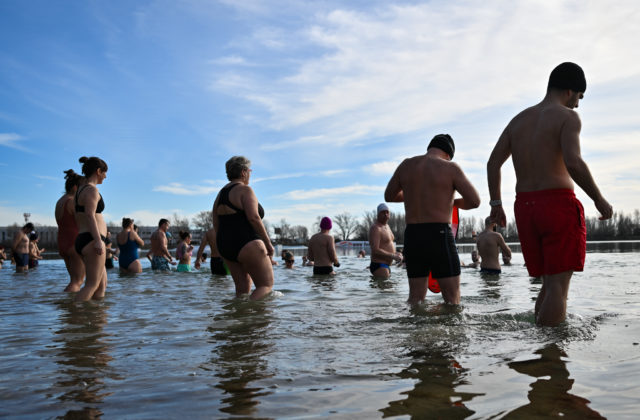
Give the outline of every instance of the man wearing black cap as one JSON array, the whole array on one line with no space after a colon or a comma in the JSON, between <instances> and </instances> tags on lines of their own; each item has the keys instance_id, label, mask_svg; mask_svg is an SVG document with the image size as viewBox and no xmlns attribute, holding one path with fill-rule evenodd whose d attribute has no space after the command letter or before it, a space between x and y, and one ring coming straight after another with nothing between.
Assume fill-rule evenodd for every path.
<instances>
[{"instance_id":1,"label":"man wearing black cap","mask_svg":"<svg viewBox=\"0 0 640 420\"><path fill-rule=\"evenodd\" d=\"M581 120L575 111L586 90L586 79L583 71L577 64L566 62L559 65L551 72L546 95L540 103L524 110L513 118L503 132L494 148L487 165L488 183L491 200L491 218L502 226L506 226L506 216L502 206L500 186L502 165L511 155L516 175L516 198L514 210L522 251L529 274L533 277L542 277L542 286L535 304L536 322L541 325L556 326L566 318L566 303L572 272L583 270L586 247L586 232L583 207L574 195L574 180L594 202L603 219L612 217L612 206L604 199L580 153L580 140Z\"/></svg>"},{"instance_id":2,"label":"man wearing black cap","mask_svg":"<svg viewBox=\"0 0 640 420\"><path fill-rule=\"evenodd\" d=\"M432 139L425 154L406 159L399 165L387 186L384 197L387 202L404 202L406 222L404 245L404 259L406 263L410 292L408 303L415 304L422 302L426 297L429 272L438 281L445 303L460 304L460 263L450 225L453 205L461 209L471 209L479 206L480 200L478 193L459 166L451 161L455 151L455 145L452 138L447 134L439 134ZM463 198L454 199L454 195L457 190Z\"/></svg>"}]
</instances>

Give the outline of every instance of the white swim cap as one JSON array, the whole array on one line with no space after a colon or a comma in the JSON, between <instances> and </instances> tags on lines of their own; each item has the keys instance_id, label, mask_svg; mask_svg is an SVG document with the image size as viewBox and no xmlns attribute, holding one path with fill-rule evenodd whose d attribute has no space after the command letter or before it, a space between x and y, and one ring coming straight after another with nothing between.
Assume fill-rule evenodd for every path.
<instances>
[{"instance_id":1,"label":"white swim cap","mask_svg":"<svg viewBox=\"0 0 640 420\"><path fill-rule=\"evenodd\" d=\"M380 203L377 208L377 212L378 214L383 211L389 211L389 209L386 203Z\"/></svg>"}]
</instances>

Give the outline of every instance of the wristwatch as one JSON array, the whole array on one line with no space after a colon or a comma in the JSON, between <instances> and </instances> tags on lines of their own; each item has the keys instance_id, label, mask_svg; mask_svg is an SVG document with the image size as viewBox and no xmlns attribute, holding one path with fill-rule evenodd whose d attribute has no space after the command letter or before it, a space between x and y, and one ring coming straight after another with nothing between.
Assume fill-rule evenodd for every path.
<instances>
[{"instance_id":1,"label":"wristwatch","mask_svg":"<svg viewBox=\"0 0 640 420\"><path fill-rule=\"evenodd\" d=\"M497 206L501 206L502 204L501 198L496 200L490 200L489 204L490 204L491 207Z\"/></svg>"}]
</instances>

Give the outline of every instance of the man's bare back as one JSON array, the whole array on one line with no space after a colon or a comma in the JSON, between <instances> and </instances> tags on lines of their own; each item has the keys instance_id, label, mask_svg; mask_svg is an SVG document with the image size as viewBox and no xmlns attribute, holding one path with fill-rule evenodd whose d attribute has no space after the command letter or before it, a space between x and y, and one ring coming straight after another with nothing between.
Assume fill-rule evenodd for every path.
<instances>
[{"instance_id":1,"label":"man's bare back","mask_svg":"<svg viewBox=\"0 0 640 420\"><path fill-rule=\"evenodd\" d=\"M308 250L309 259L314 262L314 267L329 267L338 262L335 250L335 242L333 237L327 232L321 232L313 235L309 241Z\"/></svg>"},{"instance_id":2,"label":"man's bare back","mask_svg":"<svg viewBox=\"0 0 640 420\"><path fill-rule=\"evenodd\" d=\"M485 230L478 235L477 242L477 246L481 261L480 267L484 269L499 270L501 269L499 258L500 250L505 256L511 257L511 250L506 244L501 234L490 230Z\"/></svg>"}]
</instances>

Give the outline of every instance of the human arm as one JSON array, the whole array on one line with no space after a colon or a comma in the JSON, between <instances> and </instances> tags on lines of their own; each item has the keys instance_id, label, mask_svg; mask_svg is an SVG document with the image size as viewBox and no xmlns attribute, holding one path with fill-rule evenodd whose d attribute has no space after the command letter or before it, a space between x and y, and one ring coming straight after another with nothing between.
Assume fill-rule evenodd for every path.
<instances>
[{"instance_id":1,"label":"human arm","mask_svg":"<svg viewBox=\"0 0 640 420\"><path fill-rule=\"evenodd\" d=\"M498 233L498 244L502 252L502 255L507 257L509 258L513 257L510 249L506 243L502 235Z\"/></svg>"},{"instance_id":2,"label":"human arm","mask_svg":"<svg viewBox=\"0 0 640 420\"><path fill-rule=\"evenodd\" d=\"M478 192L459 166L455 163L455 172L453 180L454 188L462 197L454 200L454 205L460 209L467 210L477 208L480 204L480 197Z\"/></svg>"},{"instance_id":3,"label":"human arm","mask_svg":"<svg viewBox=\"0 0 640 420\"><path fill-rule=\"evenodd\" d=\"M570 176L594 202L597 209L601 214L600 220L608 219L612 217L613 213L612 207L602 195L594 180L590 171L586 163L581 157L579 136L581 129L581 122L577 113L571 112L563 125L561 132L561 146L564 163Z\"/></svg>"},{"instance_id":4,"label":"human arm","mask_svg":"<svg viewBox=\"0 0 640 420\"><path fill-rule=\"evenodd\" d=\"M340 265L335 249L335 243L334 238L330 235L328 235L327 242L327 249L329 258L335 267L339 267Z\"/></svg>"},{"instance_id":5,"label":"human arm","mask_svg":"<svg viewBox=\"0 0 640 420\"><path fill-rule=\"evenodd\" d=\"M399 173L404 163L404 160L398 167L394 173L387 186L385 190L384 196L386 202L404 202L404 198L403 193L402 186L400 182L400 177Z\"/></svg>"},{"instance_id":6,"label":"human arm","mask_svg":"<svg viewBox=\"0 0 640 420\"><path fill-rule=\"evenodd\" d=\"M85 209L84 214L86 218L89 232L92 236L94 240L94 245L93 246L96 254L101 255L106 252L106 245L103 241L100 234L96 217L96 211L100 196L98 190L95 186L91 185L88 187L83 189L82 194L80 198L84 198L84 207Z\"/></svg>"},{"instance_id":7,"label":"human arm","mask_svg":"<svg viewBox=\"0 0 640 420\"><path fill-rule=\"evenodd\" d=\"M511 146L509 133L507 126L501 135L493 150L487 163L487 176L489 192L491 201L497 201L501 204L495 204L491 206L491 211L490 216L499 226L506 227L506 215L503 207L501 203L501 168L504 163L511 155Z\"/></svg>"},{"instance_id":8,"label":"human arm","mask_svg":"<svg viewBox=\"0 0 640 420\"><path fill-rule=\"evenodd\" d=\"M205 232L205 233L204 237L199 246L196 258L194 265L197 269L200 269L202 256L203 256L204 250L209 243L209 237L208 232Z\"/></svg>"},{"instance_id":9,"label":"human arm","mask_svg":"<svg viewBox=\"0 0 640 420\"><path fill-rule=\"evenodd\" d=\"M258 211L258 201L252 189L247 185L242 193L241 200L242 206L248 221L258 236L264 243L269 257L274 256L274 250L261 218Z\"/></svg>"}]
</instances>

